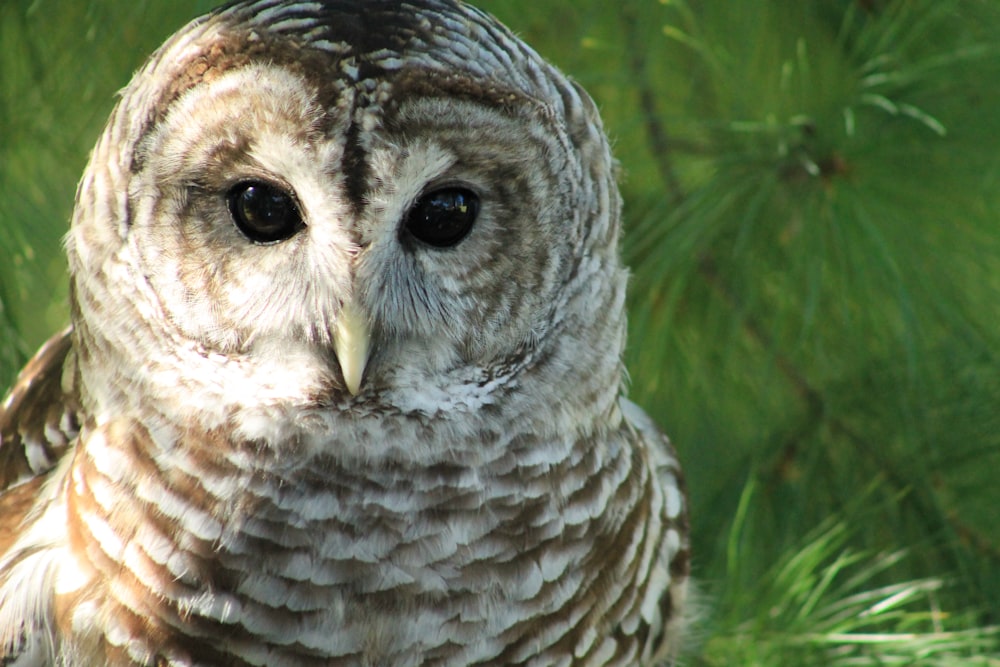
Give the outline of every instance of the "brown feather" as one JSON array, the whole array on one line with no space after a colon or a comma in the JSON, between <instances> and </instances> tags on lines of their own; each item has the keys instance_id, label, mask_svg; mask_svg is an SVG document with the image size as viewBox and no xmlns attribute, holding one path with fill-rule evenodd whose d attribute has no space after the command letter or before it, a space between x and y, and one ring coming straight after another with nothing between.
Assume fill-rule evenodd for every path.
<instances>
[{"instance_id":1,"label":"brown feather","mask_svg":"<svg viewBox=\"0 0 1000 667\"><path fill-rule=\"evenodd\" d=\"M0 408L0 490L8 489L20 482L42 474L54 467L79 431L79 401L71 377L69 382L64 381L67 360L71 347L69 327L49 339L26 365ZM29 454L30 447L36 447L34 460ZM7 513L0 513L6 523Z\"/></svg>"}]
</instances>

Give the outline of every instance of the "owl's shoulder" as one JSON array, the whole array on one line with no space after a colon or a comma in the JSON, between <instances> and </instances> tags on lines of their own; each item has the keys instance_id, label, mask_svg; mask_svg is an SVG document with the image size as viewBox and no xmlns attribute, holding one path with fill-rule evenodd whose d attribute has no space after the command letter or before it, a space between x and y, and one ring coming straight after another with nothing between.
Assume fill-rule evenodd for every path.
<instances>
[{"instance_id":1,"label":"owl's shoulder","mask_svg":"<svg viewBox=\"0 0 1000 667\"><path fill-rule=\"evenodd\" d=\"M71 329L67 328L47 341L24 367L0 408L0 494L6 495L19 485L42 476L54 467L79 433L80 407L71 367Z\"/></svg>"},{"instance_id":2,"label":"owl's shoulder","mask_svg":"<svg viewBox=\"0 0 1000 667\"><path fill-rule=\"evenodd\" d=\"M666 466L679 472L680 468L674 448L668 436L663 433L651 417L638 405L627 398L619 397L619 408L625 421L635 434L638 439L652 455L654 464L658 466Z\"/></svg>"}]
</instances>

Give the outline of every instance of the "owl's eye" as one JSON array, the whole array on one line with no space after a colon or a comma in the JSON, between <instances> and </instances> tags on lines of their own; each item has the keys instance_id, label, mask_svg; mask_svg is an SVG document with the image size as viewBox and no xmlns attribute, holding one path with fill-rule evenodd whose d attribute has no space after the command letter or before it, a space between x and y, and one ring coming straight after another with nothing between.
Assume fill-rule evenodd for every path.
<instances>
[{"instance_id":1,"label":"owl's eye","mask_svg":"<svg viewBox=\"0 0 1000 667\"><path fill-rule=\"evenodd\" d=\"M300 213L291 195L275 186L259 182L242 182L233 187L227 195L230 213L237 228L252 242L260 244L276 243L288 239L304 227Z\"/></svg>"},{"instance_id":2,"label":"owl's eye","mask_svg":"<svg viewBox=\"0 0 1000 667\"><path fill-rule=\"evenodd\" d=\"M448 187L425 194L415 203L408 213L404 222L405 228L413 237L422 242L438 248L444 248L456 245L469 233L479 212L479 197L469 189L458 187Z\"/></svg>"}]
</instances>

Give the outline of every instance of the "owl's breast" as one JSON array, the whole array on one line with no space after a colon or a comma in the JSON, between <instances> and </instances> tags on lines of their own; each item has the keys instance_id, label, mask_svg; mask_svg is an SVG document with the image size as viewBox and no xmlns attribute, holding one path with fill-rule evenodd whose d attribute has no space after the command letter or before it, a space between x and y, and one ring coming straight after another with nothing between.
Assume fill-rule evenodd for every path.
<instances>
[{"instance_id":1,"label":"owl's breast","mask_svg":"<svg viewBox=\"0 0 1000 667\"><path fill-rule=\"evenodd\" d=\"M370 467L349 466L332 456L312 456L306 465L290 465L278 454L190 433L167 454L140 425L114 422L85 428L82 445L66 477L66 512L73 530L64 549L79 571L96 573L55 606L76 610L77 641L103 644L109 656L167 656L215 665L247 661L258 664L317 665L336 657L354 664L422 665L513 664L535 655L548 656L551 665L576 653L595 658L577 664L633 664L641 651L651 582L662 585L656 576L661 520L642 454L629 447L624 433L599 444L587 438L553 443L522 434L475 467L456 462L416 468L382 461Z\"/></svg>"}]
</instances>

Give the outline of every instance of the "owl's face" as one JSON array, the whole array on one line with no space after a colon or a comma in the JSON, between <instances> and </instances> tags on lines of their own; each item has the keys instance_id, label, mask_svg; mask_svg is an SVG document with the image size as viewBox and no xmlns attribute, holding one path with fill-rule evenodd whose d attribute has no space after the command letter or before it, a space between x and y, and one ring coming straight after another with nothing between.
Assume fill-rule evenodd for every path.
<instances>
[{"instance_id":1,"label":"owl's face","mask_svg":"<svg viewBox=\"0 0 1000 667\"><path fill-rule=\"evenodd\" d=\"M161 49L131 83L95 152L81 188L69 244L76 297L75 322L82 347L113 356L119 370L88 368L87 353L80 358L83 377L99 409L130 400L122 384L142 384L142 394L173 396L183 387L187 403L214 405L206 421L230 418L224 406L363 406L429 414L490 404L489 394L516 383L530 401L544 399L554 383L583 382L587 376L619 373L623 273L617 262L617 198L606 144L591 100L491 19L465 6L429 0L406 14L380 15L396 3L243 3L183 30Z\"/></svg>"}]
</instances>

